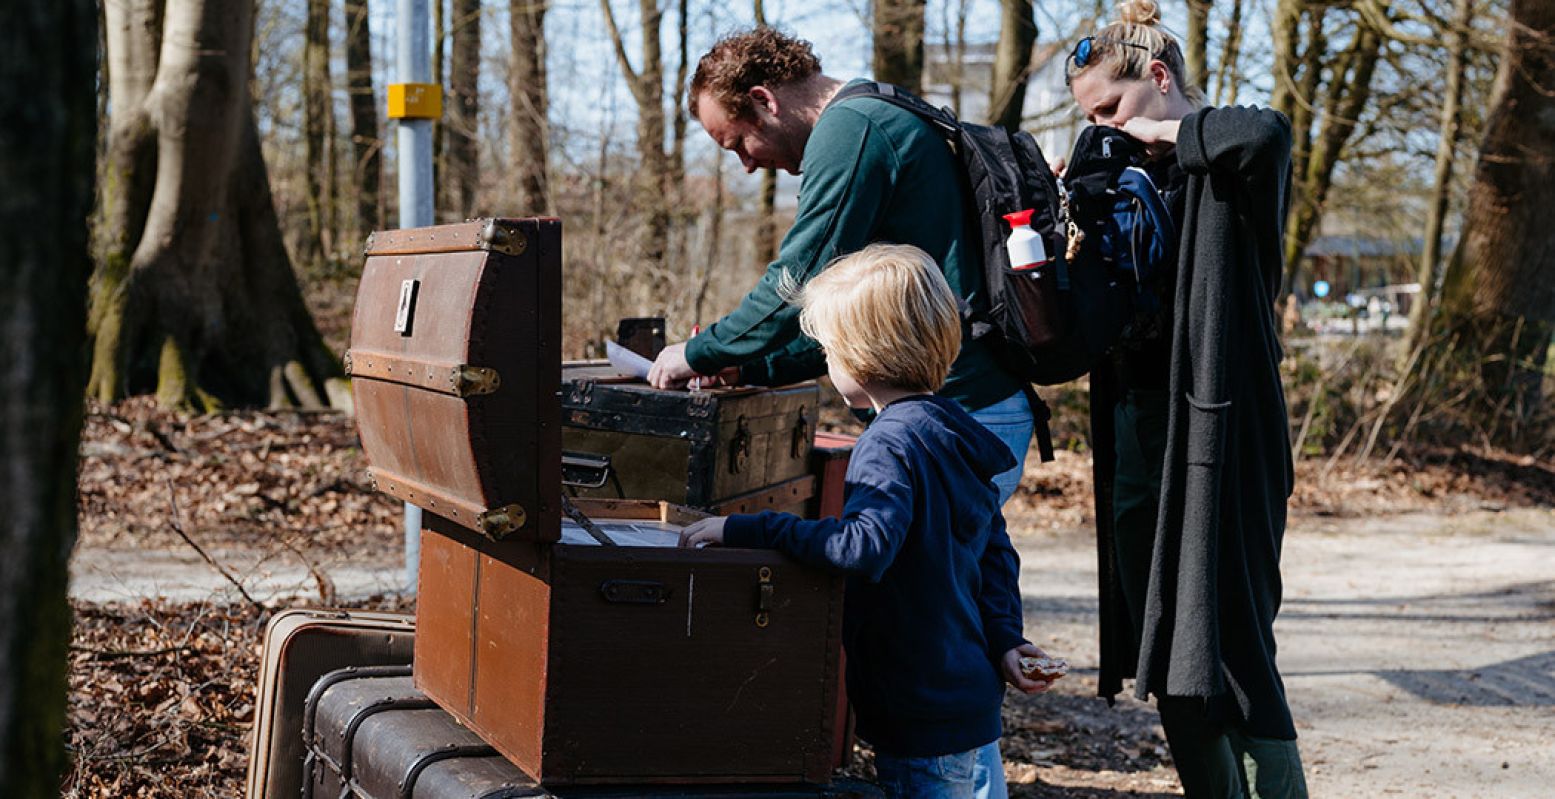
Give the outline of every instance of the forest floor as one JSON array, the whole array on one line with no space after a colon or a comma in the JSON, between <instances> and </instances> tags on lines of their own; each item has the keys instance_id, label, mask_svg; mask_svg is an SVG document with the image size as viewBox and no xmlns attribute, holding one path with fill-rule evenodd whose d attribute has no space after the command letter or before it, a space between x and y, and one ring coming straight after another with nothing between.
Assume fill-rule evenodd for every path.
<instances>
[{"instance_id":1,"label":"forest floor","mask_svg":"<svg viewBox=\"0 0 1555 799\"><path fill-rule=\"evenodd\" d=\"M68 738L75 764L63 791L68 796L236 796L242 794L262 630L273 611L297 605L414 609L397 591L403 580L399 504L369 490L350 418L335 414L245 412L190 418L157 412L145 399L90 409L81 447L80 534L72 566L72 600L76 610ZM1555 777L1555 515L1555 464L1484 451L1411 452L1388 463L1301 461L1284 553L1285 603L1279 624L1280 656L1314 796L1530 797L1547 795ZM1095 696L1095 561L1087 454L1062 451L1056 464L1032 463L1007 515L1022 558L1028 636L1076 667L1049 695L1008 697L1004 748L1013 797L1180 796L1154 711L1127 696L1111 709Z\"/></svg>"}]
</instances>

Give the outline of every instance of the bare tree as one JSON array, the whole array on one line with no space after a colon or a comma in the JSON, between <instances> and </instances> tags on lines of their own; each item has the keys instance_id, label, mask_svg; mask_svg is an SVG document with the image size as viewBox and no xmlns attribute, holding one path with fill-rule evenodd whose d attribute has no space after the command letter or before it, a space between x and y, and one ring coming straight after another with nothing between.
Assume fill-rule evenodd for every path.
<instances>
[{"instance_id":1,"label":"bare tree","mask_svg":"<svg viewBox=\"0 0 1555 799\"><path fill-rule=\"evenodd\" d=\"M669 225L668 209L670 160L665 150L665 115L663 97L663 60L660 39L662 13L655 0L639 0L641 32L641 67L634 68L625 47L610 0L601 0L608 30L618 61L638 109L637 144L640 165L635 194L639 209L645 220L641 251L645 268L662 284L666 276L664 271Z\"/></svg>"},{"instance_id":2,"label":"bare tree","mask_svg":"<svg viewBox=\"0 0 1555 799\"><path fill-rule=\"evenodd\" d=\"M511 104L513 116L511 151L517 174L520 206L524 213L543 214L550 209L548 178L549 139L549 98L544 21L548 0L510 0L511 64Z\"/></svg>"},{"instance_id":3,"label":"bare tree","mask_svg":"<svg viewBox=\"0 0 1555 799\"><path fill-rule=\"evenodd\" d=\"M1232 0L1231 10L1228 18L1222 55L1216 73L1214 105L1232 105L1236 104L1241 75L1239 69L1241 40L1243 32L1242 15L1242 0Z\"/></svg>"},{"instance_id":4,"label":"bare tree","mask_svg":"<svg viewBox=\"0 0 1555 799\"><path fill-rule=\"evenodd\" d=\"M759 198L759 206L755 237L756 254L763 267L777 258L779 246L779 237L777 233L775 203L777 180L777 170L770 168L762 170L762 180ZM768 25L762 0L754 0L754 16L757 25L764 27Z\"/></svg>"},{"instance_id":5,"label":"bare tree","mask_svg":"<svg viewBox=\"0 0 1555 799\"><path fill-rule=\"evenodd\" d=\"M354 158L352 181L356 196L357 216L357 241L363 240L368 232L383 227L384 223L381 195L382 161L382 140L379 133L376 100L372 80L371 39L367 0L345 0L347 81L349 90Z\"/></svg>"},{"instance_id":6,"label":"bare tree","mask_svg":"<svg viewBox=\"0 0 1555 799\"><path fill-rule=\"evenodd\" d=\"M1422 253L1418 269L1418 282L1421 288L1410 314L1410 345L1405 351L1411 351L1424 339L1428 310L1436 298L1435 288L1444 222L1452 187L1452 176L1461 123L1461 105L1470 49L1468 39L1474 16L1474 0L1455 0L1452 22L1446 34L1448 63L1446 81L1440 117L1438 145L1435 160L1433 196L1423 235Z\"/></svg>"},{"instance_id":7,"label":"bare tree","mask_svg":"<svg viewBox=\"0 0 1555 799\"><path fill-rule=\"evenodd\" d=\"M1555 324L1555 227L1549 224L1547 210L1555 200L1555 98L1547 88L1555 84L1555 4L1544 0L1511 0L1511 15L1491 110L1469 194L1462 235L1444 276L1440 305L1431 320L1421 362L1443 378L1453 393L1468 393L1482 400L1470 413L1489 429L1480 432L1492 440L1516 441L1521 424L1542 408L1543 369Z\"/></svg>"},{"instance_id":8,"label":"bare tree","mask_svg":"<svg viewBox=\"0 0 1555 799\"><path fill-rule=\"evenodd\" d=\"M97 9L91 0L23 0L8 4L0 38L0 82L27 90L0 92L0 182L7 187L0 216L0 317L6 321L5 345L0 348L0 424L5 442L0 458L0 499L7 517L0 534L0 672L0 795L22 799L55 798L67 759L64 734L71 613L67 600L67 561L76 537L77 445L81 431L86 288L89 265L86 219L91 209L96 108Z\"/></svg>"},{"instance_id":9,"label":"bare tree","mask_svg":"<svg viewBox=\"0 0 1555 799\"><path fill-rule=\"evenodd\" d=\"M447 28L446 4L450 0L431 0L432 14L432 51L430 69L430 81L440 87L445 86L445 76ZM451 98L445 98L445 116L432 120L433 183L437 206L446 207L444 199L446 178L449 173L447 162L448 157L444 140L447 134L446 108Z\"/></svg>"},{"instance_id":10,"label":"bare tree","mask_svg":"<svg viewBox=\"0 0 1555 799\"><path fill-rule=\"evenodd\" d=\"M873 72L877 80L899 85L915 93L921 93L924 62L924 44L926 0L872 0Z\"/></svg>"},{"instance_id":11,"label":"bare tree","mask_svg":"<svg viewBox=\"0 0 1555 799\"><path fill-rule=\"evenodd\" d=\"M473 215L478 184L479 132L478 126L481 34L481 0L453 0L451 36L452 48L449 76L450 99L447 122L444 127L447 137L447 171L443 177L450 185L449 202L458 218L467 218Z\"/></svg>"},{"instance_id":12,"label":"bare tree","mask_svg":"<svg viewBox=\"0 0 1555 799\"><path fill-rule=\"evenodd\" d=\"M309 228L304 257L309 260L322 260L334 253L335 233L335 192L334 159L330 157L334 128L334 119L330 71L329 24L331 0L308 0L305 32L303 84L307 195Z\"/></svg>"},{"instance_id":13,"label":"bare tree","mask_svg":"<svg viewBox=\"0 0 1555 799\"><path fill-rule=\"evenodd\" d=\"M1022 117L1033 48L1038 36L1032 0L1001 0L1002 13L1000 35L996 49L987 120L989 124L1002 126L1011 131L1018 130Z\"/></svg>"},{"instance_id":14,"label":"bare tree","mask_svg":"<svg viewBox=\"0 0 1555 799\"><path fill-rule=\"evenodd\" d=\"M1209 22L1212 0L1188 0L1188 22L1185 61L1188 82L1207 92L1208 77L1207 58Z\"/></svg>"},{"instance_id":15,"label":"bare tree","mask_svg":"<svg viewBox=\"0 0 1555 799\"><path fill-rule=\"evenodd\" d=\"M93 350L88 392L104 401L154 390L163 405L212 409L224 403L323 406L326 381L341 374L337 359L327 351L306 309L280 235L247 89L253 4L194 0L167 0L165 21L154 1L105 4L110 77L111 116L89 327ZM143 147L143 136L151 136L156 146Z\"/></svg>"}]
</instances>

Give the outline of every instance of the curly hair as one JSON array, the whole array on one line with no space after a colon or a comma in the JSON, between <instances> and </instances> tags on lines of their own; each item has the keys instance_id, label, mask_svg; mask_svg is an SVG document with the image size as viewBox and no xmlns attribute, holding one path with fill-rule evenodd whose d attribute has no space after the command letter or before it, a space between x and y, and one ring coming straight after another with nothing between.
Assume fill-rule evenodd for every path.
<instances>
[{"instance_id":1,"label":"curly hair","mask_svg":"<svg viewBox=\"0 0 1555 799\"><path fill-rule=\"evenodd\" d=\"M705 91L734 119L749 119L754 110L748 91L755 86L780 86L804 80L820 72L821 65L809 42L786 35L773 28L762 26L725 35L698 61L689 89L689 111L694 118L699 118L698 99Z\"/></svg>"}]
</instances>

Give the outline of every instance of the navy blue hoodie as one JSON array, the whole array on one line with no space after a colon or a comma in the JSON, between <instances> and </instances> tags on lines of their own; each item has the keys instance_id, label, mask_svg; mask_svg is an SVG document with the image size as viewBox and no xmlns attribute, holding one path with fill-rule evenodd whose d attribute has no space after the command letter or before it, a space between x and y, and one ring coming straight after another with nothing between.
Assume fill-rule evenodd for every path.
<instances>
[{"instance_id":1,"label":"navy blue hoodie","mask_svg":"<svg viewBox=\"0 0 1555 799\"><path fill-rule=\"evenodd\" d=\"M998 665L1003 653L1023 642L1018 557L1008 537L992 477L1016 465L1008 447L952 401L926 394L899 399L885 408L857 441L846 475L845 506L841 519L806 520L778 512L730 516L724 530L726 546L779 549L799 561L848 574L844 632L849 696L857 713L859 735L880 750L904 758L960 753L986 744L1001 736L1002 679Z\"/></svg>"}]
</instances>

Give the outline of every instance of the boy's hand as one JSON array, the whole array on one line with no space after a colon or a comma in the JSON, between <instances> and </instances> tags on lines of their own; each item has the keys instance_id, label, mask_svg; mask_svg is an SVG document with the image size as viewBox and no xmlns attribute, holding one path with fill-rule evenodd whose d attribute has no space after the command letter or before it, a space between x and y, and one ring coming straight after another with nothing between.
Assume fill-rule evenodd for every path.
<instances>
[{"instance_id":1,"label":"boy's hand","mask_svg":"<svg viewBox=\"0 0 1555 799\"><path fill-rule=\"evenodd\" d=\"M683 548L695 548L707 545L722 545L724 540L724 529L726 517L712 517L697 521L683 530L680 537L679 546Z\"/></svg>"},{"instance_id":2,"label":"boy's hand","mask_svg":"<svg viewBox=\"0 0 1555 799\"><path fill-rule=\"evenodd\" d=\"M1003 656L1001 662L1002 675L1007 683L1024 693L1033 694L1047 691L1061 675L1044 678L1040 675L1026 676L1021 668L1020 661L1022 657L1047 658L1045 651L1029 643L1024 643L1007 651Z\"/></svg>"}]
</instances>

